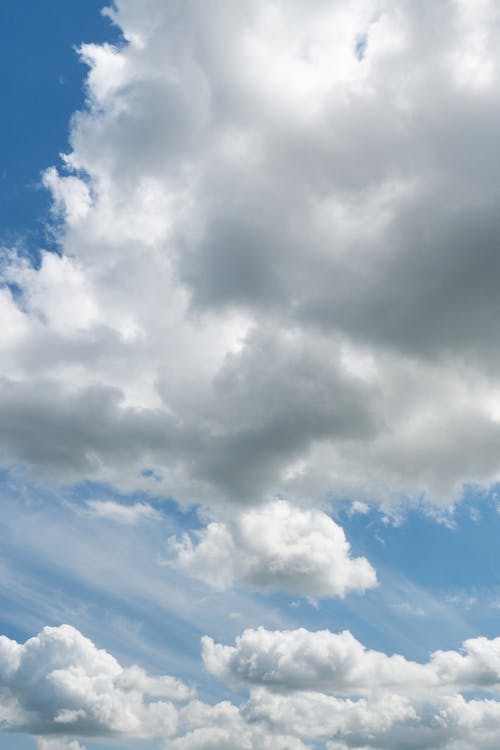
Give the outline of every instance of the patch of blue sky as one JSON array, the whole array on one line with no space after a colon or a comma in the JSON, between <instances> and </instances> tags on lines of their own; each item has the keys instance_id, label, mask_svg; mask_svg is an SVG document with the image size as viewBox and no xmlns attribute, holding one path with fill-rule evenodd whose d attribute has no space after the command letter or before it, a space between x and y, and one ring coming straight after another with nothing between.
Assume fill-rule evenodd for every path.
<instances>
[{"instance_id":1,"label":"patch of blue sky","mask_svg":"<svg viewBox=\"0 0 500 750\"><path fill-rule=\"evenodd\" d=\"M0 4L0 26L2 30L2 43L0 47L0 93L3 115L0 119L0 141L2 145L0 160L0 245L17 244L35 260L41 246L51 248L55 243L47 229L50 207L50 195L41 185L41 173L51 165L59 163L59 154L68 150L71 115L84 106L85 94L83 84L88 69L80 62L75 50L82 43L88 41L118 43L122 42L121 33L100 11L107 3L102 0L49 0L3 0Z\"/></svg>"},{"instance_id":2,"label":"patch of blue sky","mask_svg":"<svg viewBox=\"0 0 500 750\"><path fill-rule=\"evenodd\" d=\"M136 663L157 673L172 673L198 686L203 698L223 697L225 688L200 669L200 637L207 633L222 641L232 641L243 627L256 627L261 624L270 628L290 626L291 622L277 611L274 601L244 591L222 592L208 590L205 585L187 578L170 564L167 543L168 536L180 534L192 524L181 511L164 512L133 524L123 524L108 518L94 517L84 512L83 496L95 497L99 489L108 500L123 503L124 497L104 487L89 483L72 488L73 495L30 486L25 478L16 485L15 476L3 473L1 486L2 518L0 529L4 542L0 559L0 633L22 642L46 625L71 624L126 664ZM74 501L74 494L80 495L79 502Z\"/></svg>"},{"instance_id":3,"label":"patch of blue sky","mask_svg":"<svg viewBox=\"0 0 500 750\"><path fill-rule=\"evenodd\" d=\"M482 634L496 637L500 591L495 572L500 562L500 553L496 544L500 521L494 501L482 501L479 515L477 498L472 497L456 511L454 526L446 526L416 512L409 513L404 525L388 526L378 512L343 518L355 554L365 554L377 569L380 586L361 595L352 594L343 599L320 600L316 603L281 593L217 592L187 578L168 564L167 537L191 527L192 521L171 503L158 519L127 525L82 514L85 498L98 496L121 503L130 499L96 483L79 484L67 496L27 487L26 481L17 487L13 477L3 473L3 495L1 579L0 624L2 633L23 641L46 624L71 623L126 664L136 662L154 671L174 673L198 685L205 700L224 698L225 688L200 670L199 639L206 632L222 642L229 643L246 627L329 629L333 631L348 629L367 646L421 660L438 648L457 648L464 639ZM476 575L464 572L460 561L464 554L472 560Z\"/></svg>"},{"instance_id":4,"label":"patch of blue sky","mask_svg":"<svg viewBox=\"0 0 500 750\"><path fill-rule=\"evenodd\" d=\"M419 509L408 511L402 524L393 525L378 511L353 515L341 513L339 519L352 543L354 554L365 554L377 571L380 586L362 596L351 596L342 602L334 601L323 603L313 616L315 622L333 620L341 627L348 627L367 645L385 650L399 650L410 658L425 659L428 652L441 648L456 648L466 638L482 635L493 637L498 636L498 614L500 603L500 550L498 543L500 524L495 487L487 494L474 488L468 488L463 501L445 523Z\"/></svg>"}]
</instances>

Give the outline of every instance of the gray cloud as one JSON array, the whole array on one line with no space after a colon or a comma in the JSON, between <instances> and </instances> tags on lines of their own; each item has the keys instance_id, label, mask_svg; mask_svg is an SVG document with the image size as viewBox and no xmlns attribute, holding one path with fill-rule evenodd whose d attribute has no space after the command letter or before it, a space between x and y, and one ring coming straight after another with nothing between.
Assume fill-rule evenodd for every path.
<instances>
[{"instance_id":1,"label":"gray cloud","mask_svg":"<svg viewBox=\"0 0 500 750\"><path fill-rule=\"evenodd\" d=\"M4 430L0 437L4 462L28 462L57 477L98 478L126 489L145 489L144 464L162 476L155 492L191 504L253 503L280 495L304 503L344 494L370 500L427 499L446 504L460 497L464 483L490 484L500 479L498 456L500 401L497 385L497 184L498 54L494 3L395 4L389 0L286 5L213 3L210 13L202 13L196 3L120 0L111 15L130 41L125 47L85 45L81 54L90 67L87 85L88 107L71 122L71 150L59 172L51 168L44 177L62 221L61 257L45 252L37 270L8 254L2 276L20 291L14 300L6 286L1 289ZM355 54L358 39L364 39L364 55Z\"/></svg>"}]
</instances>

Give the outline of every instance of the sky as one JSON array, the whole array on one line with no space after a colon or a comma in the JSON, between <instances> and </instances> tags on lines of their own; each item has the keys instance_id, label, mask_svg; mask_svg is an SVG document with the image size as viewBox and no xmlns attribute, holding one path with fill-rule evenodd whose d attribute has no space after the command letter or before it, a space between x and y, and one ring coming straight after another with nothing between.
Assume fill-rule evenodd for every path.
<instances>
[{"instance_id":1,"label":"sky","mask_svg":"<svg viewBox=\"0 0 500 750\"><path fill-rule=\"evenodd\" d=\"M117 0L111 7L103 0L3 0L0 9L1 56L0 279L0 750L497 750L500 730L500 556L499 222L500 12L494 0L317 0Z\"/></svg>"}]
</instances>

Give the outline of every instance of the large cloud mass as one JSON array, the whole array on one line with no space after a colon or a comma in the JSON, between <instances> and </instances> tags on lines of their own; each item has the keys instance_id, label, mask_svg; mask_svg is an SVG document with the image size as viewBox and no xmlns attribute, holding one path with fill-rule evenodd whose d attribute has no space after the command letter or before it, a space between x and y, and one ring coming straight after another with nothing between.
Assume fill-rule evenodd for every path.
<instances>
[{"instance_id":1,"label":"large cloud mass","mask_svg":"<svg viewBox=\"0 0 500 750\"><path fill-rule=\"evenodd\" d=\"M127 488L152 486L148 467L156 471L155 491L188 502L253 501L276 494L302 499L346 492L371 499L421 496L447 502L459 495L464 482L492 483L499 477L500 401L498 390L498 190L497 125L500 112L498 10L493 0L449 0L439 3L384 0L319 2L179 2L120 0L110 14L129 42L121 47L86 44L81 52L88 65L88 108L74 118L64 169L44 175L61 222L61 255L43 252L39 268L8 254L2 270L7 285L0 290L2 379L0 383L0 449L3 463L24 462L55 476L100 478Z\"/></svg>"},{"instance_id":2,"label":"large cloud mass","mask_svg":"<svg viewBox=\"0 0 500 750\"><path fill-rule=\"evenodd\" d=\"M466 641L461 651L435 652L425 664L408 661L401 656L368 650L347 631L337 634L326 631L311 632L304 629L293 631L268 631L260 629L246 631L238 638L234 647L222 646L205 637L203 645L203 658L210 671L231 684L244 683L250 686L250 699L242 709L242 714L251 725L265 724L274 732L286 732L303 740L325 742L328 750L345 750L349 748L381 750L464 750L473 747L483 750L493 750L500 730L500 639L477 638ZM461 691L474 691L478 697L467 701Z\"/></svg>"},{"instance_id":3,"label":"large cloud mass","mask_svg":"<svg viewBox=\"0 0 500 750\"><path fill-rule=\"evenodd\" d=\"M204 639L203 656L207 669L230 684L246 683L250 696L239 706L225 700L212 706L199 700L179 681L167 676L153 676L136 667L125 668L72 627L47 628L21 645L3 636L0 641L0 682L2 731L25 731L39 735L38 750L83 750L79 741L66 738L77 736L167 740L172 750L304 750L313 746L327 750L469 750L495 750L500 729L500 639L477 638L466 641L460 651L435 652L424 665L367 649L348 632L336 634L329 632L245 630L233 647L217 645L210 639ZM475 691L475 699L464 698L463 692Z\"/></svg>"}]
</instances>

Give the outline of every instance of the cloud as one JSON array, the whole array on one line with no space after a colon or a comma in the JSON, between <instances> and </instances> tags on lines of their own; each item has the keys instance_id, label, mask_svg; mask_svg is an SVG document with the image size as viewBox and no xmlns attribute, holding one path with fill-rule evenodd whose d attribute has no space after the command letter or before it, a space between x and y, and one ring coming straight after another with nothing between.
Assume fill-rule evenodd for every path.
<instances>
[{"instance_id":1,"label":"cloud","mask_svg":"<svg viewBox=\"0 0 500 750\"><path fill-rule=\"evenodd\" d=\"M51 739L39 738L37 741L37 746L38 750L86 750L78 741L61 739Z\"/></svg>"},{"instance_id":2,"label":"cloud","mask_svg":"<svg viewBox=\"0 0 500 750\"><path fill-rule=\"evenodd\" d=\"M317 510L301 510L282 500L278 500L262 507L243 512L226 522L213 522L200 532L196 543L186 533L179 542L172 537L169 548L175 553L177 564L190 574L218 588L225 588L237 582L263 588L284 590L308 596L343 596L349 591L361 591L376 585L376 573L366 559L351 557L349 544L342 529L326 514Z\"/></svg>"},{"instance_id":3,"label":"cloud","mask_svg":"<svg viewBox=\"0 0 500 750\"><path fill-rule=\"evenodd\" d=\"M146 503L135 503L131 505L127 505L109 500L88 500L86 503L86 510L90 516L101 519L109 520L117 523L126 524L135 524L145 520L152 520L160 518L158 512L150 505Z\"/></svg>"},{"instance_id":4,"label":"cloud","mask_svg":"<svg viewBox=\"0 0 500 750\"><path fill-rule=\"evenodd\" d=\"M193 701L180 711L180 722L189 731L172 741L173 750L248 750L305 750L307 746L297 737L292 736L285 731L283 734L268 730L267 726L246 721L244 717L236 706L226 701L210 706L197 701Z\"/></svg>"},{"instance_id":5,"label":"cloud","mask_svg":"<svg viewBox=\"0 0 500 750\"><path fill-rule=\"evenodd\" d=\"M500 441L498 378L498 165L495 159L499 63L494 4L487 0L474 12L467 1L415 7L387 0L348 3L256 2L246 9L223 0L205 15L192 3L120 0L109 14L130 42L122 46L84 44L80 53L89 67L86 108L71 120L71 148L59 170L50 167L44 179L61 220L58 254L43 251L37 268L7 252L0 303L8 325L2 329L0 407L7 417L0 438L2 464L23 462L60 480L101 479L124 489L150 489L143 467L153 467L162 478L154 492L187 503L251 503L278 495L305 502L341 495L364 501L430 500L446 504L460 496L465 483L491 484L499 479L498 452ZM446 39L435 31L447 27Z\"/></svg>"},{"instance_id":6,"label":"cloud","mask_svg":"<svg viewBox=\"0 0 500 750\"><path fill-rule=\"evenodd\" d=\"M236 641L235 647L217 645L207 636L203 642L203 660L208 670L231 685L246 684L250 690L250 699L241 707L241 714L250 726L266 726L271 733L283 733L299 737L305 742L318 742L329 750L347 750L351 748L380 750L413 749L465 750L472 746L485 750L493 750L500 725L500 671L497 663L500 650L500 639L475 638L465 641L460 651L435 652L425 664L409 661L397 654L391 656L367 649L347 631L337 634L326 631L268 631L260 629L245 631ZM460 691L474 692L478 697L468 701Z\"/></svg>"},{"instance_id":7,"label":"cloud","mask_svg":"<svg viewBox=\"0 0 500 750\"><path fill-rule=\"evenodd\" d=\"M215 646L209 638L204 641L204 662L210 671L232 684L243 681L249 687L249 697L239 706L225 700L212 706L197 699L191 690L173 677L149 675L138 667L124 667L73 628L65 625L56 628L48 627L22 645L1 635L0 640L0 682L2 731L22 731L36 734L39 750L84 750L76 737L126 737L130 739L167 739L173 750L304 750L312 746L329 750L367 749L372 750L466 750L472 746L481 750L494 750L500 725L500 703L496 698L500 689L500 639L477 638L466 641L460 651L435 652L425 665L367 649L349 633L247 630L237 639L236 647ZM477 697L467 701L461 691L474 691Z\"/></svg>"},{"instance_id":8,"label":"cloud","mask_svg":"<svg viewBox=\"0 0 500 750\"><path fill-rule=\"evenodd\" d=\"M438 684L433 675L422 665L407 661L399 656L388 657L384 654L368 650L347 631L336 634L326 631L312 632L302 628L294 631L269 631L263 628L246 630L237 639L234 647L217 644L207 636L203 639L202 646L203 661L208 670L226 682L262 685L286 692L296 690L322 690L343 694L356 694L397 687L404 690L405 686L414 687L416 682L426 688Z\"/></svg>"},{"instance_id":9,"label":"cloud","mask_svg":"<svg viewBox=\"0 0 500 750\"><path fill-rule=\"evenodd\" d=\"M191 696L190 690L178 680L169 676L150 676L138 667L123 668L108 652L96 648L92 642L71 626L63 625L58 627L46 627L36 636L20 644L4 636L0 636L0 690L2 697L1 719L3 731L86 736L127 735L141 737L167 736L175 731L177 712L172 702L186 700ZM77 750L70 745L68 750Z\"/></svg>"},{"instance_id":10,"label":"cloud","mask_svg":"<svg viewBox=\"0 0 500 750\"><path fill-rule=\"evenodd\" d=\"M474 691L500 691L500 638L490 640L483 637L465 640L461 651L438 651L432 654L429 662L422 664L410 661L399 655L388 656L383 653L367 649L348 631L333 633L327 630L312 632L303 628L286 631L271 631L261 628L245 630L237 639L234 647L217 644L206 635L202 643L202 654L205 666L213 674L231 684L243 683L264 686L285 693L298 690L318 690L341 695L368 694L391 690L412 694L422 693L431 689L437 693L441 688Z\"/></svg>"},{"instance_id":11,"label":"cloud","mask_svg":"<svg viewBox=\"0 0 500 750\"><path fill-rule=\"evenodd\" d=\"M227 750L244 747L250 750L305 750L301 739L284 734L269 733L265 726L251 727L241 714L237 706L224 702L211 706L194 699L194 693L179 680L168 675L152 676L137 666L123 667L107 652L96 648L94 644L73 627L64 625L57 627L46 627L36 636L21 644L0 635L0 692L2 706L0 712L1 730L5 732L23 732L37 735L38 750L85 750L77 739L67 739L67 735L102 738L125 737L129 740L138 739L168 738L173 748L188 750L216 748Z\"/></svg>"},{"instance_id":12,"label":"cloud","mask_svg":"<svg viewBox=\"0 0 500 750\"><path fill-rule=\"evenodd\" d=\"M328 750L346 750L351 747L360 750L399 750L402 746L415 750L466 750L471 747L481 750L493 750L500 719L499 705L497 701L485 700L466 700L461 696L431 696L427 700L413 699L390 693L369 700L363 699L345 700L313 692L285 696L272 694L266 691L257 691L245 709L245 714L249 722L265 722L277 732L285 726L289 732L298 734L310 741L315 741Z\"/></svg>"}]
</instances>

